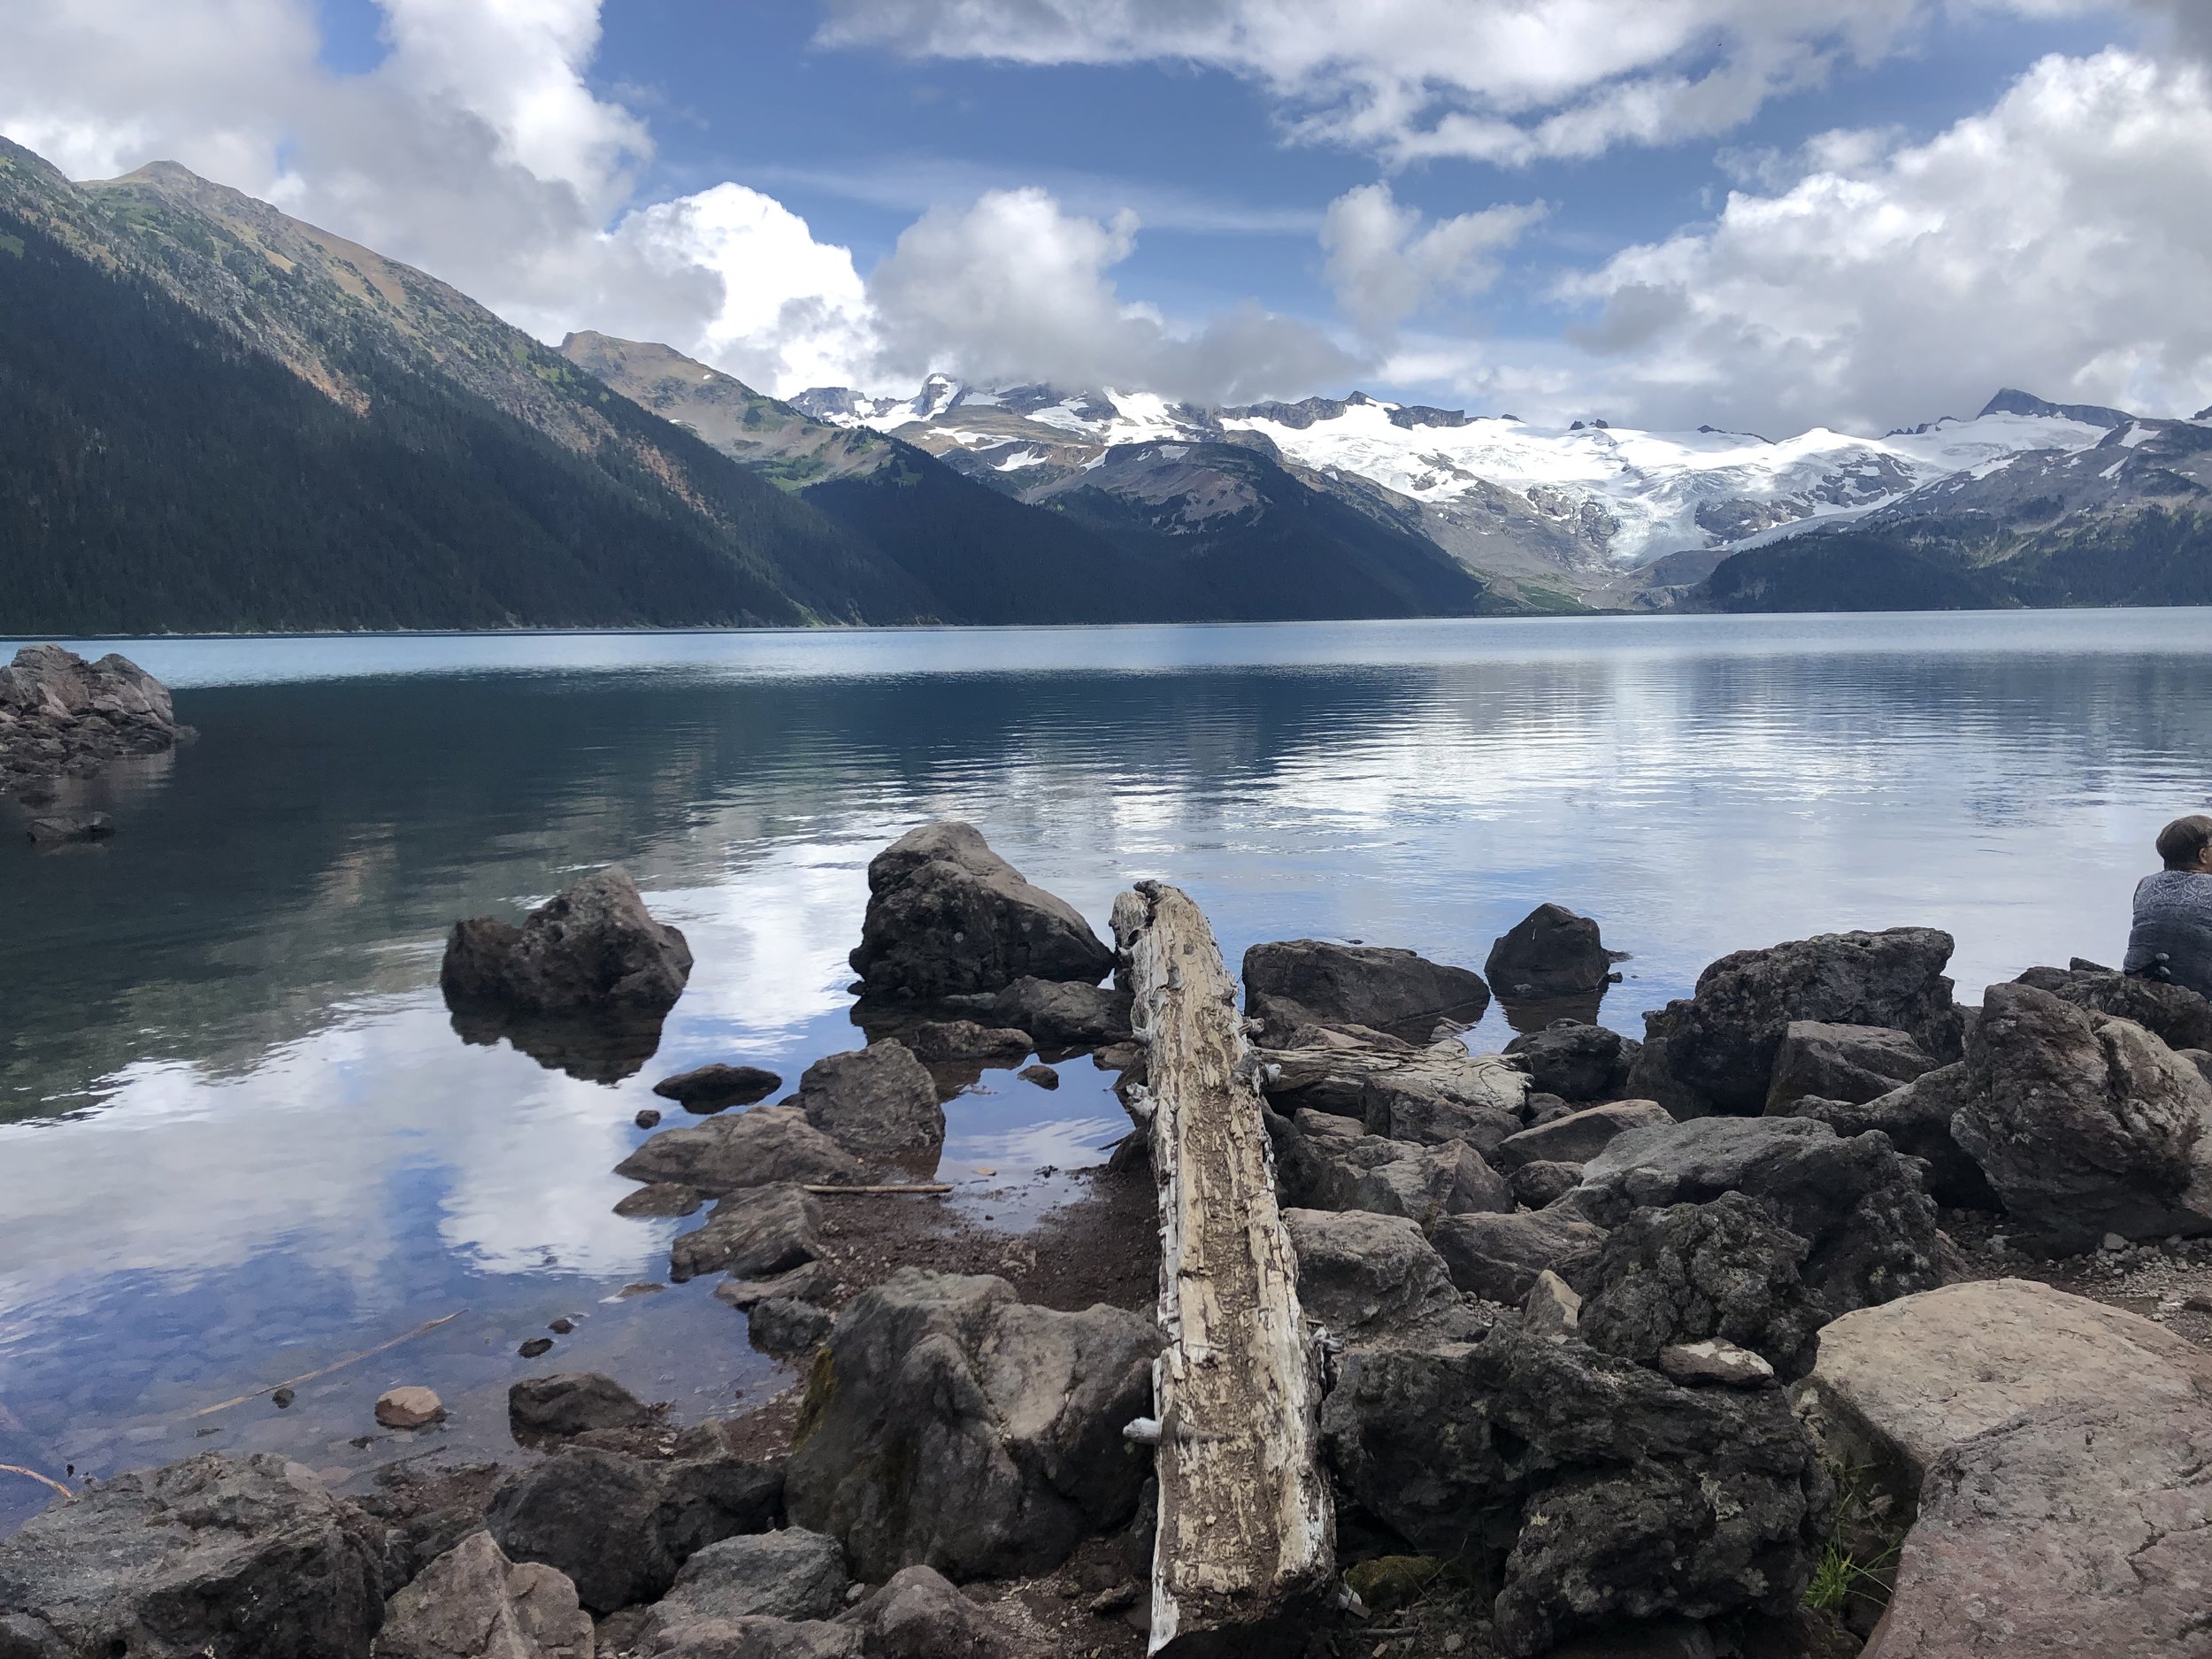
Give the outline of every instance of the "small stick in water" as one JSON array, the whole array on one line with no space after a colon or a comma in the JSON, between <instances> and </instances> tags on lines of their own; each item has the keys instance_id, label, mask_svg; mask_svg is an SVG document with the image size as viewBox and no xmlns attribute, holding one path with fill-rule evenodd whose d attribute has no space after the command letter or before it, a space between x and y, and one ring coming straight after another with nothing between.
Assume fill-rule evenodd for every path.
<instances>
[{"instance_id":1,"label":"small stick in water","mask_svg":"<svg viewBox=\"0 0 2212 1659\"><path fill-rule=\"evenodd\" d=\"M323 1377L399 1345L460 1317L465 1308L429 1321L408 1332L323 1367L211 1405L192 1413L187 1421L240 1405L277 1391Z\"/></svg>"},{"instance_id":2,"label":"small stick in water","mask_svg":"<svg viewBox=\"0 0 2212 1659\"><path fill-rule=\"evenodd\" d=\"M851 1195L944 1194L952 1191L950 1184L941 1183L894 1184L842 1186L821 1184L806 1184L803 1189L810 1194L838 1196Z\"/></svg>"},{"instance_id":3,"label":"small stick in water","mask_svg":"<svg viewBox=\"0 0 2212 1659\"><path fill-rule=\"evenodd\" d=\"M73 1499L76 1494L66 1485L33 1469L10 1463L0 1463L0 1472L10 1473L28 1478L47 1486L65 1498Z\"/></svg>"}]
</instances>

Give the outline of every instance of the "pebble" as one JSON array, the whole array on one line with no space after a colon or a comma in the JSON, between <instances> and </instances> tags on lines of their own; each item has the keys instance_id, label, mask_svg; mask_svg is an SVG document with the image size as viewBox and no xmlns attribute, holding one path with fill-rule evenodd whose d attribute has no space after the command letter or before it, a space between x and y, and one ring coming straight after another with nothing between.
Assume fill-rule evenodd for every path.
<instances>
[{"instance_id":1,"label":"pebble","mask_svg":"<svg viewBox=\"0 0 2212 1659\"><path fill-rule=\"evenodd\" d=\"M575 1328L574 1321L566 1316L555 1318L547 1328L557 1334L565 1335L572 1333Z\"/></svg>"},{"instance_id":2,"label":"pebble","mask_svg":"<svg viewBox=\"0 0 2212 1659\"><path fill-rule=\"evenodd\" d=\"M374 1408L375 1420L384 1427L413 1430L442 1420L448 1415L435 1392L419 1386L403 1386L388 1391L377 1399Z\"/></svg>"},{"instance_id":3,"label":"pebble","mask_svg":"<svg viewBox=\"0 0 2212 1659\"><path fill-rule=\"evenodd\" d=\"M1024 1067L1018 1074L1021 1079L1044 1089L1051 1090L1059 1087L1060 1079L1058 1071L1052 1066L1041 1063Z\"/></svg>"},{"instance_id":4,"label":"pebble","mask_svg":"<svg viewBox=\"0 0 2212 1659\"><path fill-rule=\"evenodd\" d=\"M658 1110L651 1108L643 1108L635 1114L634 1122L636 1126L641 1129L649 1129L657 1125L662 1120L662 1114Z\"/></svg>"},{"instance_id":5,"label":"pebble","mask_svg":"<svg viewBox=\"0 0 2212 1659\"><path fill-rule=\"evenodd\" d=\"M280 1409L288 1408L293 1402L296 1397L295 1392L290 1386L283 1386L275 1390L271 1396L273 1403Z\"/></svg>"},{"instance_id":6,"label":"pebble","mask_svg":"<svg viewBox=\"0 0 2212 1659\"><path fill-rule=\"evenodd\" d=\"M554 1345L552 1340L547 1337L539 1337L527 1340L521 1343L518 1350L520 1356L528 1359L533 1359L550 1350Z\"/></svg>"},{"instance_id":7,"label":"pebble","mask_svg":"<svg viewBox=\"0 0 2212 1659\"><path fill-rule=\"evenodd\" d=\"M2116 1233L2108 1233L2104 1237L2101 1247L2102 1250L2108 1253L2124 1252L2128 1248L2128 1240Z\"/></svg>"}]
</instances>

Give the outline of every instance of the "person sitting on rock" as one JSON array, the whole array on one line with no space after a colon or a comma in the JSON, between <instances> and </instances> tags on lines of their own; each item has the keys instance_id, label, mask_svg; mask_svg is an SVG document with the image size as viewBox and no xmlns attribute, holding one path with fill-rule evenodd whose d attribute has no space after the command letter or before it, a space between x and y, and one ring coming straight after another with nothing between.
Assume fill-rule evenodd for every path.
<instances>
[{"instance_id":1,"label":"person sitting on rock","mask_svg":"<svg viewBox=\"0 0 2212 1659\"><path fill-rule=\"evenodd\" d=\"M2135 889L2132 928L2123 967L2129 974L2165 980L2212 997L2212 817L2196 815L2176 819L2159 833L2155 844L2165 868L2141 879Z\"/></svg>"}]
</instances>

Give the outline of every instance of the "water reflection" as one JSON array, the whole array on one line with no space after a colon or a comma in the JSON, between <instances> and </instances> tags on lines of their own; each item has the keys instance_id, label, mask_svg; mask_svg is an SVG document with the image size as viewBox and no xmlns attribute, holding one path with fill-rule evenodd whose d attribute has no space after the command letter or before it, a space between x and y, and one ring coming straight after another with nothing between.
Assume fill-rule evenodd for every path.
<instances>
[{"instance_id":1,"label":"water reflection","mask_svg":"<svg viewBox=\"0 0 2212 1659\"><path fill-rule=\"evenodd\" d=\"M389 1452L349 1446L386 1380L431 1380L458 1407L454 1438L496 1449L516 1343L560 1312L591 1315L542 1364L595 1365L701 1411L768 1376L703 1284L609 1303L624 1282L658 1276L675 1223L615 1218L612 1167L641 1137L630 1120L659 1075L711 1061L753 1062L795 1079L813 1057L856 1042L845 989L872 851L922 816L957 813L1102 927L1114 892L1141 874L1178 880L1206 904L1225 948L1302 933L1403 945L1479 965L1493 938L1545 898L1598 917L1628 960L1604 1016L1625 1030L1724 950L1832 928L1924 922L1955 932L1964 987L2075 954L2111 959L2156 826L2212 798L2212 664L2199 612L1918 618L1761 618L961 634L144 643L125 649L173 681L204 741L172 763L127 764L78 792L119 821L114 841L46 856L0 835L0 1461L111 1466L212 1446L276 1446L326 1467ZM606 861L624 862L699 963L649 1061L549 1052L533 1033L464 1043L435 991L443 931L457 916L512 913ZM995 1069L952 1103L943 1170L979 1212L1025 1218L1065 1188L1034 1174L1095 1161L1126 1123L1087 1060L1049 1094ZM461 1321L304 1391L293 1413L233 1412L204 1440L188 1412L466 1307ZM1509 1034L1494 1009L1479 1039Z\"/></svg>"}]
</instances>

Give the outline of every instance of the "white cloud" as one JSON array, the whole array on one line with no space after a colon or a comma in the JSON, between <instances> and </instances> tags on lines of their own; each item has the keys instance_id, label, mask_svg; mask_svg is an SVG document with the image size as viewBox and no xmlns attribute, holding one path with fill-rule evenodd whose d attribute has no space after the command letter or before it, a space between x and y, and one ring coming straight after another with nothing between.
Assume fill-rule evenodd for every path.
<instances>
[{"instance_id":1,"label":"white cloud","mask_svg":"<svg viewBox=\"0 0 2212 1659\"><path fill-rule=\"evenodd\" d=\"M1875 428L1972 409L2001 382L2021 383L2046 396L2186 413L2212 398L2212 85L2203 66L2112 50L2088 58L2049 58L2032 67L1987 111L1961 121L1923 145L1824 143L1812 167L1786 190L1732 194L1715 223L1627 250L1566 288L1603 308L1580 340L1617 362L1608 377L1639 415L1675 422L1709 419L1771 430L1815 423Z\"/></svg>"},{"instance_id":2,"label":"white cloud","mask_svg":"<svg viewBox=\"0 0 2212 1659\"><path fill-rule=\"evenodd\" d=\"M1325 276L1342 308L1370 335L1386 337L1439 295L1478 293L1494 283L1498 269L1490 257L1510 246L1548 211L1543 204L1501 205L1438 221L1423 229L1418 210L1397 204L1388 185L1380 181L1350 190L1330 204L1319 236L1326 256Z\"/></svg>"},{"instance_id":3,"label":"white cloud","mask_svg":"<svg viewBox=\"0 0 2212 1659\"><path fill-rule=\"evenodd\" d=\"M1905 47L1941 9L2047 15L2100 9L2117 0L1363 0L1351 6L1336 0L826 0L825 44L883 46L911 55L990 59L1024 64L1184 62L1255 80L1281 101L1293 134L1374 152L1396 164L1445 155L1515 164L1548 157L1593 157L1619 143L1653 144L1727 132L1773 96L1820 81L1839 62L1874 63ZM2142 0L2144 4L2187 9L2200 0Z\"/></svg>"}]
</instances>

